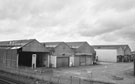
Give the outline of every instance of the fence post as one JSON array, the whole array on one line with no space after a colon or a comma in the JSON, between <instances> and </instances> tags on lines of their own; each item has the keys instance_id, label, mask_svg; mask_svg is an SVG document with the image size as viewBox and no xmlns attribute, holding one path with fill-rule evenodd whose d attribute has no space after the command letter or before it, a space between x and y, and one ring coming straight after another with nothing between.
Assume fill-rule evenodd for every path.
<instances>
[{"instance_id":1,"label":"fence post","mask_svg":"<svg viewBox=\"0 0 135 84\"><path fill-rule=\"evenodd\" d=\"M69 78L71 79L71 83L69 84L72 84L72 76Z\"/></svg>"},{"instance_id":2,"label":"fence post","mask_svg":"<svg viewBox=\"0 0 135 84\"><path fill-rule=\"evenodd\" d=\"M79 84L81 84L81 78L79 78Z\"/></svg>"},{"instance_id":3,"label":"fence post","mask_svg":"<svg viewBox=\"0 0 135 84\"><path fill-rule=\"evenodd\" d=\"M58 78L58 84L60 84L60 75Z\"/></svg>"}]
</instances>

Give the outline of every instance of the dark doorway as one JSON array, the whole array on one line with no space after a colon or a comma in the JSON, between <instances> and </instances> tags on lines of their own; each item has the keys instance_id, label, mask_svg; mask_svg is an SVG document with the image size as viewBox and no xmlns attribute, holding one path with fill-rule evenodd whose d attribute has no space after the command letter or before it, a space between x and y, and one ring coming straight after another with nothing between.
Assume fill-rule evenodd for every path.
<instances>
[{"instance_id":1,"label":"dark doorway","mask_svg":"<svg viewBox=\"0 0 135 84\"><path fill-rule=\"evenodd\" d=\"M26 52L22 52L20 53L19 54L18 65L21 66L26 66L31 67L32 65L32 53Z\"/></svg>"},{"instance_id":2,"label":"dark doorway","mask_svg":"<svg viewBox=\"0 0 135 84\"><path fill-rule=\"evenodd\" d=\"M37 55L36 66L39 67L47 67L48 62L48 58L46 53L41 53L40 52L36 53Z\"/></svg>"},{"instance_id":3,"label":"dark doorway","mask_svg":"<svg viewBox=\"0 0 135 84\"><path fill-rule=\"evenodd\" d=\"M35 54L36 54L37 58L36 56L36 67L46 67L48 62L47 54L46 53L34 52L20 52L19 55L18 64L19 66L23 66L32 67L33 66L32 63L32 55Z\"/></svg>"}]
</instances>

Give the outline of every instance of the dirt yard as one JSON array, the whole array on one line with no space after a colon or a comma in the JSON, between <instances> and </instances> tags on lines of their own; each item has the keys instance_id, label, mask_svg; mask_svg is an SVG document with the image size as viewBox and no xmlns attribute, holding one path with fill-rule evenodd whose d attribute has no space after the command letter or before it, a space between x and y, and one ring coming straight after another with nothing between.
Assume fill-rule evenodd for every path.
<instances>
[{"instance_id":1,"label":"dirt yard","mask_svg":"<svg viewBox=\"0 0 135 84\"><path fill-rule=\"evenodd\" d=\"M118 84L135 84L135 77L133 75L133 63L100 63L99 65L91 66L82 66L78 67L64 68L55 69L54 71L59 72L60 72L60 73L56 75L66 76L70 76L84 78L96 80L101 81L110 82Z\"/></svg>"},{"instance_id":2,"label":"dirt yard","mask_svg":"<svg viewBox=\"0 0 135 84\"><path fill-rule=\"evenodd\" d=\"M1 71L2 70L20 75L23 75L29 77L33 77L37 79L43 80L56 83L57 84L135 84L135 76L133 76L133 63L101 63L97 65L85 66L74 67L60 68L53 69L51 68L39 68L35 69L27 68L20 68L16 70L17 69L8 68L6 68L0 67ZM89 80L95 80L93 81L87 81Z\"/></svg>"}]
</instances>

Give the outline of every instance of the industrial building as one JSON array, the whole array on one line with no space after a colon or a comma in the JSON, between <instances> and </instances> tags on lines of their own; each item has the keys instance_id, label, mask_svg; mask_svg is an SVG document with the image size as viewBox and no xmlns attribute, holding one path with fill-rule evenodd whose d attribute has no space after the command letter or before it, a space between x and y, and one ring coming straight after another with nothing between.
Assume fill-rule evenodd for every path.
<instances>
[{"instance_id":1,"label":"industrial building","mask_svg":"<svg viewBox=\"0 0 135 84\"><path fill-rule=\"evenodd\" d=\"M66 43L74 52L74 59L73 57L74 63L73 61L74 66L89 65L93 64L93 63L95 60L95 53L96 53L93 47L92 47L86 42L66 42Z\"/></svg>"},{"instance_id":2,"label":"industrial building","mask_svg":"<svg viewBox=\"0 0 135 84\"><path fill-rule=\"evenodd\" d=\"M98 61L115 62L127 62L131 61L131 50L129 46L127 45L92 45L92 46L96 51L96 56L98 57Z\"/></svg>"},{"instance_id":3,"label":"industrial building","mask_svg":"<svg viewBox=\"0 0 135 84\"><path fill-rule=\"evenodd\" d=\"M20 67L30 67L34 68L39 67L47 67L48 65L48 57L49 51L35 39L27 39L25 40L19 40L5 41L1 41L0 44L0 66L7 67L17 68Z\"/></svg>"},{"instance_id":4,"label":"industrial building","mask_svg":"<svg viewBox=\"0 0 135 84\"><path fill-rule=\"evenodd\" d=\"M74 56L74 52L73 51L66 43L62 42L43 42L45 43L41 43L50 51L50 60L49 58L50 67L56 67L54 68L58 67L56 68L61 67L67 67L72 66L72 57Z\"/></svg>"}]
</instances>

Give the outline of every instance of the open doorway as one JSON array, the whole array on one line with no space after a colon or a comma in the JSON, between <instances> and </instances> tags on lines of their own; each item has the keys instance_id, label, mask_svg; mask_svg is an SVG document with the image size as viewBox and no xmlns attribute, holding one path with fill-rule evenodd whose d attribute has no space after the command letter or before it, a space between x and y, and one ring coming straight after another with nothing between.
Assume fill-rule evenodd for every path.
<instances>
[{"instance_id":1,"label":"open doorway","mask_svg":"<svg viewBox=\"0 0 135 84\"><path fill-rule=\"evenodd\" d=\"M31 67L32 61L32 53L26 52L21 52L20 54L19 52L18 65L20 66L24 66Z\"/></svg>"},{"instance_id":2,"label":"open doorway","mask_svg":"<svg viewBox=\"0 0 135 84\"><path fill-rule=\"evenodd\" d=\"M41 67L47 67L48 63L48 54L44 53L36 52L37 53L31 52L21 52L19 53L18 64L19 66L32 67L32 68Z\"/></svg>"}]
</instances>

